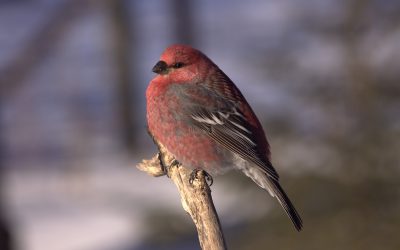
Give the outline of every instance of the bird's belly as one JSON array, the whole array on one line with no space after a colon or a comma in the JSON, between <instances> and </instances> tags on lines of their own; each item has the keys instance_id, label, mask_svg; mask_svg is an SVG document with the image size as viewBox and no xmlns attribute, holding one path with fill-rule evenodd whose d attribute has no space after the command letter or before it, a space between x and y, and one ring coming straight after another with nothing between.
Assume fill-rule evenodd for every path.
<instances>
[{"instance_id":1,"label":"bird's belly","mask_svg":"<svg viewBox=\"0 0 400 250\"><path fill-rule=\"evenodd\" d=\"M182 117L180 116L178 111L180 107L170 103L166 107L155 100L148 107L148 123L149 129L155 139L165 146L172 155L184 166L192 169L199 168L204 170L211 174L218 174L227 171L232 165L233 158L231 153L216 142L206 134L206 132L194 127Z\"/></svg>"}]
</instances>

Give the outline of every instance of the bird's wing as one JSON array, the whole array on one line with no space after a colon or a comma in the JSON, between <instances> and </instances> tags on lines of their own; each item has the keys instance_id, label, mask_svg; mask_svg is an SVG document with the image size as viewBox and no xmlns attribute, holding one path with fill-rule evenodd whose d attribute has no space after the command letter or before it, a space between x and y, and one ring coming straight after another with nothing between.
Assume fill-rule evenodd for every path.
<instances>
[{"instance_id":1,"label":"bird's wing","mask_svg":"<svg viewBox=\"0 0 400 250\"><path fill-rule=\"evenodd\" d=\"M246 121L246 119L239 109L233 105L229 108L215 110L211 110L206 108L197 106L193 107L190 113L192 124L201 129L207 132L210 137L229 150L237 154L242 158L253 163L274 180L278 180L279 176L268 159L265 152L262 152L263 148L258 145L258 140L254 131L254 127Z\"/></svg>"}]
</instances>

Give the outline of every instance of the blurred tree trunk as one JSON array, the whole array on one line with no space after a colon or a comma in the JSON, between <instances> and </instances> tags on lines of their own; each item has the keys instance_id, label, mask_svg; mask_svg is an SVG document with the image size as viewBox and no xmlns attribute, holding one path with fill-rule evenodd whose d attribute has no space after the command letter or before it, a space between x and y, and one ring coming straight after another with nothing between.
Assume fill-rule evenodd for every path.
<instances>
[{"instance_id":1,"label":"blurred tree trunk","mask_svg":"<svg viewBox=\"0 0 400 250\"><path fill-rule=\"evenodd\" d=\"M173 7L172 11L174 18L174 22L175 36L178 42L190 45L195 46L196 41L195 32L195 25L194 25L192 1L182 0L172 0L171 6Z\"/></svg>"},{"instance_id":2,"label":"blurred tree trunk","mask_svg":"<svg viewBox=\"0 0 400 250\"><path fill-rule=\"evenodd\" d=\"M48 18L44 25L39 29L37 33L33 35L29 42L25 42L26 46L21 49L13 59L6 67L0 69L0 97L8 97L22 85L27 77L35 66L49 54L53 45L62 38L65 30L71 22L76 19L78 15L82 14L88 6L89 0L71 0L60 4L56 10L51 13L52 17Z\"/></svg>"},{"instance_id":3,"label":"blurred tree trunk","mask_svg":"<svg viewBox=\"0 0 400 250\"><path fill-rule=\"evenodd\" d=\"M14 244L14 238L12 234L12 228L11 226L5 210L6 209L4 199L3 189L4 177L4 144L2 128L3 124L2 113L2 100L0 97L0 250L11 250L15 249Z\"/></svg>"},{"instance_id":4,"label":"blurred tree trunk","mask_svg":"<svg viewBox=\"0 0 400 250\"><path fill-rule=\"evenodd\" d=\"M4 141L2 135L2 108L6 98L10 98L14 92L21 88L26 78L36 66L40 60L44 59L51 49L50 49L62 36L66 27L75 19L78 13L81 14L88 1L84 0L76 0L72 1L67 1L59 6L59 8L52 13L52 17L45 23L26 45L6 67L0 69L0 250L10 250L15 249L15 242L12 233L12 227L5 211L6 207L4 201L3 187L4 179Z\"/></svg>"},{"instance_id":5,"label":"blurred tree trunk","mask_svg":"<svg viewBox=\"0 0 400 250\"><path fill-rule=\"evenodd\" d=\"M137 81L131 77L135 75L135 67L132 63L133 54L136 47L136 40L134 36L133 28L130 24L134 22L132 19L135 15L130 15L129 10L129 2L125 0L109 0L107 2L111 15L112 27L113 51L115 59L115 64L117 76L117 93L119 123L120 123L121 139L126 147L129 149L133 149L136 143L135 136L137 129L135 120L137 116L134 112L133 106L135 101L135 93L137 93L133 87L133 83Z\"/></svg>"}]
</instances>

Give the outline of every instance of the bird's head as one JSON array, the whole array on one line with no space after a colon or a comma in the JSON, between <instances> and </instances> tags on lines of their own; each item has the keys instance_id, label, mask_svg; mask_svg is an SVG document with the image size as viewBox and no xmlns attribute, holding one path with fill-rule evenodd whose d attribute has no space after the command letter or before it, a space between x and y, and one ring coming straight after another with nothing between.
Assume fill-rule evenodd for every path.
<instances>
[{"instance_id":1,"label":"bird's head","mask_svg":"<svg viewBox=\"0 0 400 250\"><path fill-rule=\"evenodd\" d=\"M185 45L178 45L170 45L162 54L160 59L152 69L153 72L163 77L168 77L170 80L178 82L183 81L190 81L199 76L199 73L202 69L210 60L203 54L199 51L189 46Z\"/></svg>"}]
</instances>

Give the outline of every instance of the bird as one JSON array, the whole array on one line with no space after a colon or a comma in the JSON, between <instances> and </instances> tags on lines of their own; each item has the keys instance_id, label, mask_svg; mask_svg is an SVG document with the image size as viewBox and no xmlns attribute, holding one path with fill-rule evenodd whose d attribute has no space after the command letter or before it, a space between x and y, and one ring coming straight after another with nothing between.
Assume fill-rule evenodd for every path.
<instances>
[{"instance_id":1,"label":"bird","mask_svg":"<svg viewBox=\"0 0 400 250\"><path fill-rule=\"evenodd\" d=\"M150 81L146 91L146 111L148 131L156 143L162 144L175 159L184 166L195 171L202 170L211 175L222 174L233 169L239 170L249 177L260 187L268 191L271 196L276 198L292 222L296 230L300 231L303 226L302 219L289 198L279 183L279 176L271 162L270 147L261 124L256 115L241 92L230 78L210 59L202 52L188 45L180 44L174 44L167 47L161 55L159 60L151 70L157 75Z\"/></svg>"}]
</instances>

